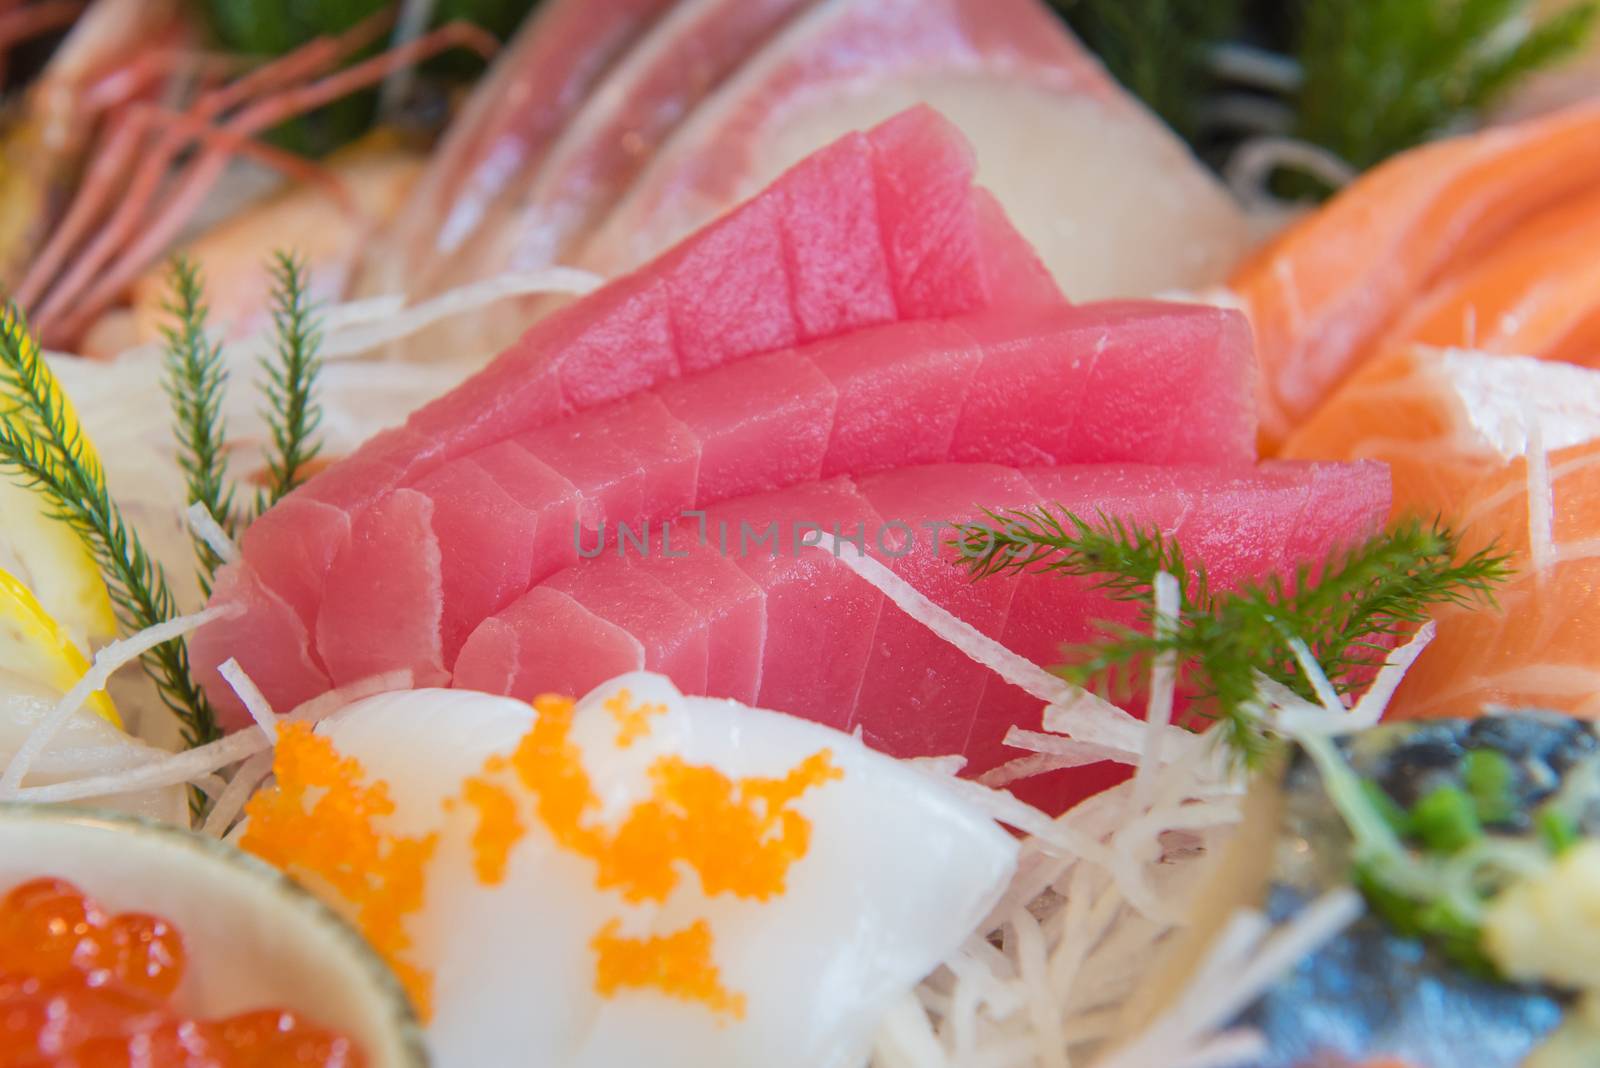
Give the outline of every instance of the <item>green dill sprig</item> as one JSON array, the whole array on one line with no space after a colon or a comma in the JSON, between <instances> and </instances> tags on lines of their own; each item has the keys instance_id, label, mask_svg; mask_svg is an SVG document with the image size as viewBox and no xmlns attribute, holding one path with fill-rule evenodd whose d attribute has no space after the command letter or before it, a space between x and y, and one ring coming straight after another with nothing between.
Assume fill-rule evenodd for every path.
<instances>
[{"instance_id":1,"label":"green dill sprig","mask_svg":"<svg viewBox=\"0 0 1600 1068\"><path fill-rule=\"evenodd\" d=\"M141 630L176 617L179 611L160 564L149 555L110 497L102 468L18 309L8 304L0 324L0 397L6 406L0 421L0 468L43 494L54 517L76 530L97 561L120 622L128 630ZM142 662L165 703L179 719L184 738L191 745L202 744L219 736L213 712L199 687L192 681L185 642L179 637L145 652Z\"/></svg>"},{"instance_id":2,"label":"green dill sprig","mask_svg":"<svg viewBox=\"0 0 1600 1068\"><path fill-rule=\"evenodd\" d=\"M172 406L179 464L185 474L188 502L201 504L227 535L234 536L237 525L233 507L235 491L226 474L226 426L220 409L228 378L220 344L208 338L208 311L204 295L204 283L194 262L181 255L173 260L169 284L171 292L164 308L173 321L162 329L166 343L164 386ZM200 566L199 580L203 593L210 595L212 579L222 560L206 540L197 536L192 539Z\"/></svg>"},{"instance_id":3,"label":"green dill sprig","mask_svg":"<svg viewBox=\"0 0 1600 1068\"><path fill-rule=\"evenodd\" d=\"M1303 80L1298 99L1298 136L1331 150L1355 168L1364 169L1397 152L1454 129L1528 75L1578 51L1592 31L1600 3L1585 0L1539 22L1532 11L1532 0L1305 0L1296 39Z\"/></svg>"},{"instance_id":4,"label":"green dill sprig","mask_svg":"<svg viewBox=\"0 0 1600 1068\"><path fill-rule=\"evenodd\" d=\"M320 352L321 336L310 298L306 266L296 255L279 251L274 254L272 312L276 333L276 348L272 358L263 361L268 407L265 415L273 439L268 461L270 483L258 496L256 513L264 511L310 475L310 465L323 447L318 434L323 414L316 401L316 385L321 366Z\"/></svg>"},{"instance_id":5,"label":"green dill sprig","mask_svg":"<svg viewBox=\"0 0 1600 1068\"><path fill-rule=\"evenodd\" d=\"M1316 697L1290 643L1303 642L1338 692L1350 692L1383 660L1391 643L1440 604L1492 603L1493 589L1509 576L1508 557L1491 547L1463 557L1457 534L1437 523L1406 521L1350 549L1336 552L1318 566L1304 565L1287 581L1276 576L1223 593L1212 589L1202 568L1189 562L1177 542L1159 532L1102 516L1094 523L1059 507L987 513L987 522L956 524L960 555L973 576L1039 571L1080 577L1115 600L1139 602L1142 627L1103 624L1101 641L1064 647L1065 662L1052 670L1075 684L1127 691L1162 654L1174 654L1184 679L1196 694L1195 714L1218 721L1227 748L1249 765L1265 751L1258 679L1262 674L1312 701ZM1180 609L1174 626L1157 631L1153 624L1153 586L1157 572L1172 574L1180 586Z\"/></svg>"}]
</instances>

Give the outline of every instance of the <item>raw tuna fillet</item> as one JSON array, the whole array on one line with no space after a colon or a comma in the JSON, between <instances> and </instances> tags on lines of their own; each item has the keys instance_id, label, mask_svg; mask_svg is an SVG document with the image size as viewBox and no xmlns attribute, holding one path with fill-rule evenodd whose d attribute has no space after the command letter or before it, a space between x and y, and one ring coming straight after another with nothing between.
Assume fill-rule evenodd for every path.
<instances>
[{"instance_id":1,"label":"raw tuna fillet","mask_svg":"<svg viewBox=\"0 0 1600 1068\"><path fill-rule=\"evenodd\" d=\"M740 200L788 164L849 129L875 122L913 103L928 103L956 123L974 143L981 175L1072 299L1143 295L1216 282L1229 270L1246 243L1241 214L1227 193L1160 122L1114 83L1041 0L823 0L787 26L679 126L607 221L585 244L576 261L608 274L636 264Z\"/></svg>"},{"instance_id":2,"label":"raw tuna fillet","mask_svg":"<svg viewBox=\"0 0 1600 1068\"><path fill-rule=\"evenodd\" d=\"M850 134L798 164L763 192L647 265L535 325L518 343L460 387L414 413L405 426L377 436L350 457L314 478L251 526L240 546L259 586L292 609L308 634L314 630L329 569L365 509L395 487L420 480L451 459L536 429L566 414L600 405L675 378L745 358L894 321L943 318L996 306L1025 307L1060 302L1049 276L991 202L973 187L971 153L955 129L927 108L911 110L864 134ZM230 655L247 661L258 638L251 613L207 628L194 642L195 666L221 708L242 711L213 668Z\"/></svg>"},{"instance_id":3,"label":"raw tuna fillet","mask_svg":"<svg viewBox=\"0 0 1600 1068\"><path fill-rule=\"evenodd\" d=\"M817 529L857 541L926 595L1023 656L1049 665L1061 643L1090 640L1099 618L1132 623L1137 606L1111 601L1078 579L1035 574L970 582L948 546L938 547L937 523L976 516L979 508L1051 503L1086 516L1099 511L1176 536L1221 585L1290 569L1373 531L1388 512L1388 474L1380 464L1273 463L1225 468L1092 465L1040 469L958 464L906 468L855 479L841 478L724 503L709 509L700 551L686 558L640 560L611 552L561 572L480 625L462 647L452 685L529 697L541 691L583 692L616 673L643 668L700 678L700 640L663 626L662 601L654 588L627 603L645 565L657 579L675 570L679 589L725 581L730 562L764 595L764 617L756 624L747 588L730 583L748 629L730 627L716 602L704 598L674 615L704 633L706 656L759 657L755 702L863 733L868 742L899 757L962 752L977 775L1018 754L1002 745L1010 725L1038 726L1038 705L914 623L824 549L795 547ZM1079 795L1070 774L1030 786L1032 799L1058 808ZM700 542L699 523L687 520L673 528L678 543Z\"/></svg>"},{"instance_id":4,"label":"raw tuna fillet","mask_svg":"<svg viewBox=\"0 0 1600 1068\"><path fill-rule=\"evenodd\" d=\"M315 632L317 650L335 684L384 670L410 667L418 679L439 679L474 626L535 584L584 554L645 545L664 522L728 499L841 474L860 475L910 464L958 460L1053 464L1104 461L1241 464L1253 461L1252 362L1248 334L1240 315L1210 307L1148 302L1108 302L1023 314L1008 312L880 327L683 377L615 403L592 408L490 448L521 447L525 468L501 468L514 481L498 483L473 452L445 465L366 512L330 569ZM421 495L430 519L419 527L417 507L384 507L397 498ZM390 573L410 557L419 561L404 582ZM385 620L430 620L400 633ZM543 516L553 507L564 532Z\"/></svg>"}]
</instances>

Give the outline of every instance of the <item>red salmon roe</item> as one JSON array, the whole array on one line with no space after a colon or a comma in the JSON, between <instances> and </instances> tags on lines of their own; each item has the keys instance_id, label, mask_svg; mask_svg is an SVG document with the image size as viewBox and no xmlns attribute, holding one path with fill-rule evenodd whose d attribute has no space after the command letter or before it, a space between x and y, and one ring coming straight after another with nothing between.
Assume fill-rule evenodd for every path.
<instances>
[{"instance_id":1,"label":"red salmon roe","mask_svg":"<svg viewBox=\"0 0 1600 1068\"><path fill-rule=\"evenodd\" d=\"M182 981L187 961L181 934L163 918L139 913L108 914L66 881L42 877L16 887L0 901L0 1068L360 1068L365 1063L352 1041L280 1009L262 1009L213 1022L185 1018L168 1002Z\"/></svg>"}]
</instances>

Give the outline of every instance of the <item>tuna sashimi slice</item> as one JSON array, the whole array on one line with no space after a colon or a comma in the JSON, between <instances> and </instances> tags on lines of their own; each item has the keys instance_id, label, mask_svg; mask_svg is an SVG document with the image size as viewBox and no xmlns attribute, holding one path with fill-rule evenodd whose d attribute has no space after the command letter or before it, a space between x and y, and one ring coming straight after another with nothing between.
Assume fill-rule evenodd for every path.
<instances>
[{"instance_id":1,"label":"tuna sashimi slice","mask_svg":"<svg viewBox=\"0 0 1600 1068\"><path fill-rule=\"evenodd\" d=\"M1061 643L1091 640L1099 619L1134 624L1139 606L1110 600L1083 580L1042 573L970 583L953 554L935 552L935 540L923 524L974 517L982 507L1052 503L1084 516L1104 513L1172 535L1223 586L1321 560L1334 547L1370 533L1388 512L1383 465L1274 463L1257 469L1104 465L1021 470L987 465L929 465L853 480L841 478L723 503L709 510L708 547L732 560L765 594L765 621L742 633L747 649L761 648L761 702L836 726L861 728L865 737L898 756L919 756L958 751L969 758L969 772L979 774L1018 754L1002 744L1010 725L1038 726L1038 703L993 676L978 676L961 651L935 640L824 549L796 547L809 531L833 528L887 564L930 598L1039 664L1057 662ZM558 639L540 611L555 590L582 581L589 590L627 590L636 562L607 556L582 562L485 622L462 649L455 685L477 687L506 676L506 649L545 648L551 678L581 691L606 676L581 676L574 663L609 673L645 656L644 648L671 645L653 619L632 647L618 637L620 613ZM1078 797L1101 771L1074 769L1028 782L1027 796L1057 810ZM513 695L526 697L557 684L519 666ZM674 561L655 560L653 574L664 577ZM685 540L697 536L695 523L676 527ZM686 570L704 568L703 553Z\"/></svg>"},{"instance_id":2,"label":"tuna sashimi slice","mask_svg":"<svg viewBox=\"0 0 1600 1068\"><path fill-rule=\"evenodd\" d=\"M870 537L882 521L848 479L834 479L708 508L708 527L737 564L764 592L766 611L761 675L757 701L762 707L794 708L805 702L817 710L814 719L842 729L847 725L865 671L868 650L860 636L873 632L882 604L882 595L836 564L828 554L803 548L807 540L824 531L840 537ZM798 649L812 650L808 656L794 656Z\"/></svg>"},{"instance_id":3,"label":"tuna sashimi slice","mask_svg":"<svg viewBox=\"0 0 1600 1068\"><path fill-rule=\"evenodd\" d=\"M980 176L1039 250L1058 283L1075 299L1144 295L1216 282L1246 244L1241 214L1226 192L1173 134L1113 82L1041 0L823 0L792 21L678 127L616 209L579 252L577 261L609 273L640 262L729 207L790 163L849 129L864 126L920 101L938 109L961 128L976 147ZM937 227L921 231L932 244Z\"/></svg>"},{"instance_id":4,"label":"tuna sashimi slice","mask_svg":"<svg viewBox=\"0 0 1600 1068\"><path fill-rule=\"evenodd\" d=\"M331 571L326 600L319 616L316 645L334 683L351 682L392 669L398 663L412 668L414 686L438 685L447 676L441 643L443 605L440 550L432 527L433 507L428 497L415 490L402 488L363 514L356 524L342 566Z\"/></svg>"},{"instance_id":5,"label":"tuna sashimi slice","mask_svg":"<svg viewBox=\"0 0 1600 1068\"><path fill-rule=\"evenodd\" d=\"M1020 464L1054 464L1111 461L1208 464L1246 462L1255 458L1254 369L1248 326L1239 314L1205 306L1145 301L1118 301L1059 308L1006 322L996 317L972 321L972 330L986 358L973 383L951 449L951 459ZM1042 353L1071 353L1048 378L1036 376Z\"/></svg>"},{"instance_id":6,"label":"tuna sashimi slice","mask_svg":"<svg viewBox=\"0 0 1600 1068\"><path fill-rule=\"evenodd\" d=\"M703 528L693 525L664 525L661 540L654 550L635 562L635 568L653 577L699 613L707 637L707 692L753 704L759 693L764 642L751 642L748 635L766 633L766 593L727 555L717 550Z\"/></svg>"},{"instance_id":7,"label":"tuna sashimi slice","mask_svg":"<svg viewBox=\"0 0 1600 1068\"><path fill-rule=\"evenodd\" d=\"M954 550L948 525L953 517L968 518L977 506L999 510L1036 506L1039 499L1030 483L1014 469L981 465L947 465L886 472L859 480L860 489L877 512L898 529L886 533L886 546L876 546L894 572L942 606L990 637L1001 638L1017 583L1006 576L975 584L950 563ZM881 614L870 644L870 659L850 726L860 728L867 743L888 753L964 753L977 704L991 675L986 668L962 656L951 657L945 641L901 611L888 607Z\"/></svg>"},{"instance_id":8,"label":"tuna sashimi slice","mask_svg":"<svg viewBox=\"0 0 1600 1068\"><path fill-rule=\"evenodd\" d=\"M587 692L589 679L614 677L619 671L644 669L644 649L639 640L614 624L601 619L566 594L552 588L536 587L498 615L484 622L471 636L459 662L453 685L491 693L526 694L529 699L544 692L565 693Z\"/></svg>"},{"instance_id":9,"label":"tuna sashimi slice","mask_svg":"<svg viewBox=\"0 0 1600 1068\"><path fill-rule=\"evenodd\" d=\"M618 555L620 566L602 571L576 567L556 574L544 586L565 594L596 617L632 635L642 647L645 669L670 676L696 680L703 690L707 676L708 632L705 619L691 606L647 572L633 565L631 557ZM553 642L545 655L558 660L565 655L565 642ZM525 653L524 670L532 669ZM619 664L617 673L625 669Z\"/></svg>"},{"instance_id":10,"label":"tuna sashimi slice","mask_svg":"<svg viewBox=\"0 0 1600 1068\"><path fill-rule=\"evenodd\" d=\"M509 442L451 461L415 485L434 505L431 535L442 563L440 656L449 669L471 627L583 553L626 550L654 539L658 526L720 501L801 484L825 474L863 475L911 463L948 461L1063 462L1114 460L1245 463L1254 458L1248 335L1236 313L1203 306L1122 302L1072 306L1027 316L1002 312L868 329L825 342L743 360L575 415L515 438L539 470L504 469L495 488L476 458ZM377 631L347 634L323 614L317 634L345 649L339 657L318 649L336 684L346 682L345 662L406 668L411 650ZM329 585L346 565L364 574L372 557L401 558L418 535L407 526L361 523L362 539L334 561ZM576 494L576 514L562 512L572 532L567 544L552 544L530 511L567 501L567 488ZM351 618L410 609L383 596L421 596L408 585L387 584ZM1147 403L1129 412L1117 399L1125 392ZM381 550L374 542L386 531L395 541Z\"/></svg>"}]
</instances>

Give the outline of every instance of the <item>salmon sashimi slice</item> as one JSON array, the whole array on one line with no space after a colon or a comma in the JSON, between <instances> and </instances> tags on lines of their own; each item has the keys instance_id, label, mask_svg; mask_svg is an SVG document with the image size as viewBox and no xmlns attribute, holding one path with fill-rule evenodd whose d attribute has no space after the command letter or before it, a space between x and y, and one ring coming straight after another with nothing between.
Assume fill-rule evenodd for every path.
<instances>
[{"instance_id":1,"label":"salmon sashimi slice","mask_svg":"<svg viewBox=\"0 0 1600 1068\"><path fill-rule=\"evenodd\" d=\"M974 187L971 151L954 127L924 107L897 116L866 133L848 135L797 164L763 192L632 274L543 320L483 371L306 483L250 526L240 546L256 583L292 608L308 633L314 631L328 571L366 508L402 483L421 479L451 459L677 377L755 355L899 320L943 318L1002 305L1016 307L1060 300L1044 269L989 199ZM216 701L236 716L243 710L215 674L214 665L253 646L253 625L247 612L196 637L196 668ZM317 671L327 669L312 649Z\"/></svg>"},{"instance_id":2,"label":"salmon sashimi slice","mask_svg":"<svg viewBox=\"0 0 1600 1068\"><path fill-rule=\"evenodd\" d=\"M1504 241L1446 274L1371 350L1378 353L1413 343L1546 358L1600 367L1600 256L1600 192L1563 200L1515 229Z\"/></svg>"},{"instance_id":3,"label":"salmon sashimi slice","mask_svg":"<svg viewBox=\"0 0 1600 1068\"><path fill-rule=\"evenodd\" d=\"M1014 650L1047 665L1057 659L1060 643L1088 640L1099 618L1132 623L1138 606L1111 601L1079 579L1037 574L969 581L939 525L978 516L980 508L1049 503L1091 517L1098 509L1178 538L1225 585L1322 558L1332 547L1370 535L1388 510L1387 474L1379 464L1305 464L1284 462L1239 468L1091 465L1045 469L957 464L906 468L855 479L835 479L723 503L672 527L679 544L699 543L700 552L686 558L634 557L612 550L560 573L488 619L468 638L456 663L453 686L529 696L548 690L581 692L622 671L680 666L692 680L700 678L699 645L661 626L652 611L616 605L615 591L632 589L644 562L657 579L679 569L684 588L731 560L765 597L759 625L748 607L749 588L731 585L750 630L714 629L702 622L707 648L761 650L756 692L762 704L852 730L898 757L963 753L976 774L1006 759L1005 733L1012 724L1038 725L1039 705L992 676L981 676L961 650L934 640L827 550L805 546L817 530L857 543L934 601ZM1046 802L1057 808L1078 796L1069 776L1050 783ZM640 605L658 605L651 587Z\"/></svg>"},{"instance_id":4,"label":"salmon sashimi slice","mask_svg":"<svg viewBox=\"0 0 1600 1068\"><path fill-rule=\"evenodd\" d=\"M627 268L723 211L787 165L846 130L881 120L912 102L928 103L953 120L973 140L983 181L1039 250L1056 280L1075 299L1139 296L1221 280L1245 245L1242 215L1228 194L1170 131L1114 82L1041 0L822 0L791 21L680 124L606 220L577 250L574 261L605 273Z\"/></svg>"},{"instance_id":5,"label":"salmon sashimi slice","mask_svg":"<svg viewBox=\"0 0 1600 1068\"><path fill-rule=\"evenodd\" d=\"M752 357L568 417L511 440L538 469L497 468L513 479L530 478L544 496L537 504L514 482L497 486L475 452L443 465L413 486L430 502L431 532L388 510L369 508L330 569L315 629L316 650L335 684L373 674L376 661L430 678L449 667L470 630L537 582L593 551L648 542L662 523L717 502L842 474L861 475L909 464L964 460L1021 464L1113 461L1237 464L1253 461L1252 363L1247 329L1237 312L1159 302L1107 302L1022 314L1008 312L880 327L784 352ZM417 552L419 536L440 559L437 588L383 579L378 562ZM436 619L422 647L396 640L383 619ZM567 544L558 544L547 515L550 510L567 524Z\"/></svg>"},{"instance_id":6,"label":"salmon sashimi slice","mask_svg":"<svg viewBox=\"0 0 1600 1068\"><path fill-rule=\"evenodd\" d=\"M1542 210L1600 182L1600 103L1589 103L1527 124L1498 128L1412 150L1374 169L1248 260L1233 276L1230 286L1243 301L1255 331L1261 365L1260 404L1263 440L1270 446L1281 442L1357 364L1369 345L1454 263L1465 262L1498 245L1512 229Z\"/></svg>"},{"instance_id":7,"label":"salmon sashimi slice","mask_svg":"<svg viewBox=\"0 0 1600 1068\"><path fill-rule=\"evenodd\" d=\"M1449 606L1434 611L1438 634L1408 672L1390 707L1390 715L1399 718L1476 716L1488 705L1546 708L1588 718L1600 717L1600 537L1596 536L1595 516L1600 513L1600 439L1545 454L1538 451L1513 461L1504 470L1485 478L1464 503L1469 551L1494 541L1511 553L1516 575L1497 595L1501 611L1472 611Z\"/></svg>"},{"instance_id":8,"label":"salmon sashimi slice","mask_svg":"<svg viewBox=\"0 0 1600 1068\"><path fill-rule=\"evenodd\" d=\"M1530 425L1535 423L1543 448L1566 448L1600 436L1600 372L1552 361L1410 346L1382 354L1360 369L1285 442L1281 455L1292 458L1367 459L1387 462L1393 479L1395 516L1459 518L1463 502L1476 483L1527 453Z\"/></svg>"}]
</instances>

